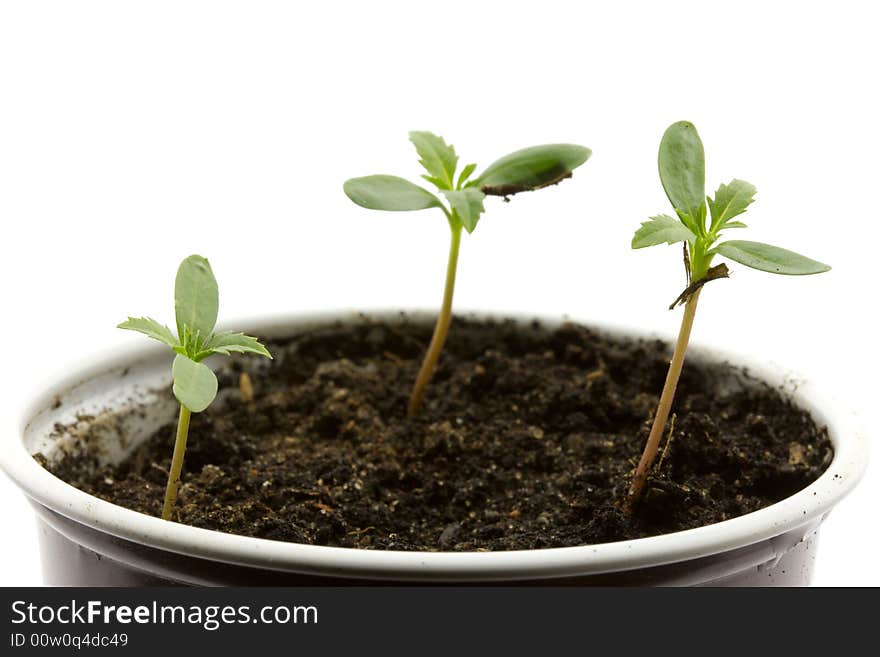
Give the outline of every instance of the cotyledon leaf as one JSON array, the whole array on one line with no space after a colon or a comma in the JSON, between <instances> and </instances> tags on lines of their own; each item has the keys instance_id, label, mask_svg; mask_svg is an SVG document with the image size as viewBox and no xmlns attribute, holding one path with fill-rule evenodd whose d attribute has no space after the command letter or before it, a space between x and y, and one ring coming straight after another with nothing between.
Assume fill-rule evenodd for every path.
<instances>
[{"instance_id":1,"label":"cotyledon leaf","mask_svg":"<svg viewBox=\"0 0 880 657\"><path fill-rule=\"evenodd\" d=\"M190 411L196 413L204 411L212 402L216 396L218 387L218 381L213 371L203 363L196 362L184 355L177 354L172 365L173 387L173 392L178 401Z\"/></svg>"}]
</instances>

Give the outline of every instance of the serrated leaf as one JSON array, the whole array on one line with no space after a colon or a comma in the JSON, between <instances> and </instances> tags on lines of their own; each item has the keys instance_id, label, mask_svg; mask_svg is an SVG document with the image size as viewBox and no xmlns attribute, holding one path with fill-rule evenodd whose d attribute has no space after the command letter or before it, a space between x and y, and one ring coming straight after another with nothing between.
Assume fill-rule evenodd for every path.
<instances>
[{"instance_id":1,"label":"serrated leaf","mask_svg":"<svg viewBox=\"0 0 880 657\"><path fill-rule=\"evenodd\" d=\"M707 199L712 219L711 230L716 231L732 226L730 220L746 211L748 207L753 201L757 190L752 184L742 180L734 179L730 183L720 185L713 198Z\"/></svg>"},{"instance_id":2,"label":"serrated leaf","mask_svg":"<svg viewBox=\"0 0 880 657\"><path fill-rule=\"evenodd\" d=\"M453 146L447 144L443 138L426 131L413 131L409 133L409 138L415 147L420 158L420 163L432 178L436 179L438 188L443 189L454 189L453 181L458 159Z\"/></svg>"},{"instance_id":3,"label":"serrated leaf","mask_svg":"<svg viewBox=\"0 0 880 657\"><path fill-rule=\"evenodd\" d=\"M690 122L682 121L669 126L662 137L658 155L658 167L662 185L667 196L675 209L685 215L682 220L695 232L700 232L700 228L704 227L705 213L705 166L703 146L695 127Z\"/></svg>"},{"instance_id":4,"label":"serrated leaf","mask_svg":"<svg viewBox=\"0 0 880 657\"><path fill-rule=\"evenodd\" d=\"M211 335L217 319L219 303L217 283L207 259L197 255L192 255L183 260L178 270L175 282L175 311L178 334L183 344L187 347L186 328L190 331L189 335L199 336L203 339Z\"/></svg>"},{"instance_id":5,"label":"serrated leaf","mask_svg":"<svg viewBox=\"0 0 880 657\"><path fill-rule=\"evenodd\" d=\"M173 386L173 392L178 401L190 411L196 413L204 411L216 397L218 386L217 378L212 370L202 363L198 363L183 355L176 355L172 366Z\"/></svg>"},{"instance_id":6,"label":"serrated leaf","mask_svg":"<svg viewBox=\"0 0 880 657\"><path fill-rule=\"evenodd\" d=\"M346 194L353 202L362 207L369 209L391 211L413 211L436 207L443 207L439 199L432 193L400 177L387 175L374 175L350 179L344 183L344 190Z\"/></svg>"},{"instance_id":7,"label":"serrated leaf","mask_svg":"<svg viewBox=\"0 0 880 657\"><path fill-rule=\"evenodd\" d=\"M436 177L425 174L422 174L421 177L425 180L429 182L436 187L441 190L445 188L444 186L444 182Z\"/></svg>"},{"instance_id":8,"label":"serrated leaf","mask_svg":"<svg viewBox=\"0 0 880 657\"><path fill-rule=\"evenodd\" d=\"M665 243L670 244L686 241L694 241L696 237L691 230L680 221L668 215L657 215L642 223L640 228L636 231L631 244L633 249L638 249Z\"/></svg>"},{"instance_id":9,"label":"serrated leaf","mask_svg":"<svg viewBox=\"0 0 880 657\"><path fill-rule=\"evenodd\" d=\"M585 162L591 155L590 149L581 146L569 144L549 144L523 149L509 154L497 160L487 167L476 180L468 184L477 187L487 195L507 196L521 192L535 190L557 183L570 176L574 170Z\"/></svg>"},{"instance_id":10,"label":"serrated leaf","mask_svg":"<svg viewBox=\"0 0 880 657\"><path fill-rule=\"evenodd\" d=\"M151 318L145 317L136 318L130 317L127 320L119 324L117 328L139 332L153 339L161 342L173 348L179 345L179 342L168 327Z\"/></svg>"},{"instance_id":11,"label":"serrated leaf","mask_svg":"<svg viewBox=\"0 0 880 657\"><path fill-rule=\"evenodd\" d=\"M214 334L206 346L206 350L215 353L227 355L233 353L251 353L261 355L271 359L272 357L267 348L259 342L257 338L238 332L227 331Z\"/></svg>"},{"instance_id":12,"label":"serrated leaf","mask_svg":"<svg viewBox=\"0 0 880 657\"><path fill-rule=\"evenodd\" d=\"M456 184L456 188L460 189L464 183L468 180L476 168L477 164L476 163L472 163L465 166L460 174Z\"/></svg>"},{"instance_id":13,"label":"serrated leaf","mask_svg":"<svg viewBox=\"0 0 880 657\"><path fill-rule=\"evenodd\" d=\"M485 196L481 191L472 187L459 190L444 190L443 193L448 200L456 216L461 220L462 224L469 233L473 232L484 209L483 203Z\"/></svg>"},{"instance_id":14,"label":"serrated leaf","mask_svg":"<svg viewBox=\"0 0 880 657\"><path fill-rule=\"evenodd\" d=\"M822 273L831 270L830 266L791 251L763 243L750 241L736 240L719 244L714 250L719 254L746 266L771 273L786 275L805 275Z\"/></svg>"}]
</instances>

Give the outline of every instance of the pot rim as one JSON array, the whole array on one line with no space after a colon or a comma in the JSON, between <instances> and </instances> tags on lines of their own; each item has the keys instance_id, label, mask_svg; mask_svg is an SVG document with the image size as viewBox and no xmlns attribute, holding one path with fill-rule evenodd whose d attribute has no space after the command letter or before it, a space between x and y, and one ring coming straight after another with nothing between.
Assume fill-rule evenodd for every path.
<instances>
[{"instance_id":1,"label":"pot rim","mask_svg":"<svg viewBox=\"0 0 880 657\"><path fill-rule=\"evenodd\" d=\"M359 578L390 577L422 581L501 580L588 575L653 567L713 555L760 542L817 522L860 481L867 465L867 437L856 416L817 384L769 361L699 344L689 349L689 358L729 361L746 369L753 377L784 388L796 404L810 412L817 423L826 425L834 448L833 460L819 478L803 490L763 509L707 526L646 538L582 546L496 552L415 552L370 550L298 544L236 535L161 520L96 498L53 476L30 456L23 441L29 422L52 404L57 395L91 378L164 353L162 346L124 347L94 357L42 387L19 418L2 420L6 435L0 446L0 467L34 501L98 531L161 550L255 568ZM433 321L436 313L423 310L341 310L298 313L251 318L234 324L265 337L279 337L309 326L340 320L351 323L368 318L392 320L404 313L410 322ZM577 321L602 332L627 338L655 339L659 336L628 326L535 314L462 310L456 316L542 322L550 327L563 321Z\"/></svg>"}]
</instances>

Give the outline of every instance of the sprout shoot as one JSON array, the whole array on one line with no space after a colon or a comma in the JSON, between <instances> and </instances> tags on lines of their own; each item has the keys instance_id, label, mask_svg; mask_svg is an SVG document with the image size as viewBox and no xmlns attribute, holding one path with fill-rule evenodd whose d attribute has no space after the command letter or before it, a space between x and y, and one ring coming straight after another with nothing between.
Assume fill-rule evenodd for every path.
<instances>
[{"instance_id":1,"label":"sprout shoot","mask_svg":"<svg viewBox=\"0 0 880 657\"><path fill-rule=\"evenodd\" d=\"M170 520L177 495L186 446L191 414L204 411L213 401L217 393L218 383L214 372L201 361L213 354L250 353L272 358L270 353L257 339L237 332L214 332L219 304L217 284L207 259L194 254L184 260L178 270L175 283L175 308L177 336L166 326L149 317L131 318L117 326L122 329L137 331L170 347L176 354L172 366L173 392L180 405L180 410L171 465L169 472L162 513L163 520Z\"/></svg>"},{"instance_id":2,"label":"sprout shoot","mask_svg":"<svg viewBox=\"0 0 880 657\"><path fill-rule=\"evenodd\" d=\"M747 227L742 222L734 219L745 212L754 199L756 189L751 183L736 179L719 187L712 199L705 195L705 173L703 145L694 126L688 122L679 122L668 127L661 141L658 162L661 182L678 218L660 214L641 224L632 241L632 248L637 249L660 244L683 243L688 285L670 308L683 303L685 307L680 330L649 436L629 489L625 509L631 514L641 496L656 455L670 412L693 325L698 300L704 285L713 280L729 277L726 264L711 265L714 256L719 255L752 268L776 274L791 275L817 274L830 270L829 266L788 250L758 242L733 240L717 243L724 230Z\"/></svg>"},{"instance_id":3,"label":"sprout shoot","mask_svg":"<svg viewBox=\"0 0 880 657\"><path fill-rule=\"evenodd\" d=\"M435 194L402 178L388 175L375 175L347 180L344 185L345 194L356 204L369 209L391 211L412 211L433 208L441 209L449 224L451 236L442 304L433 335L419 371L408 404L408 415L412 417L418 413L428 384L434 372L447 336L452 317L452 304L462 229L473 232L484 209L483 201L487 195L507 197L520 192L537 190L557 183L571 176L573 171L590 157L591 151L585 147L567 144L553 144L527 148L510 154L496 161L475 178L471 179L477 164L467 164L456 176L459 159L454 149L441 138L429 132L410 132L409 137L416 149L426 173L422 177L436 187L446 200L446 204Z\"/></svg>"}]
</instances>

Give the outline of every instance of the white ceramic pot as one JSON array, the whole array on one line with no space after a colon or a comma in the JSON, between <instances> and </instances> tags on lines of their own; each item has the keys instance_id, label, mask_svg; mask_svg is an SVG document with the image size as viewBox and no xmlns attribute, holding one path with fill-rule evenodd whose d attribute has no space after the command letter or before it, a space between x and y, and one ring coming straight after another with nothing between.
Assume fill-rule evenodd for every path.
<instances>
[{"instance_id":1,"label":"white ceramic pot","mask_svg":"<svg viewBox=\"0 0 880 657\"><path fill-rule=\"evenodd\" d=\"M64 448L66 439L55 436L54 425L75 422L77 413L92 414L105 429L100 456L117 462L161 425L173 421L177 407L168 391L170 364L168 350L157 345L124 350L56 380L14 421L3 417L2 467L30 499L38 516L44 574L48 584L90 585L189 584L283 585L441 583L505 583L610 585L802 585L810 582L818 530L827 513L854 487L866 469L867 439L850 413L814 385L773 364L734 354L693 348L688 358L729 362L749 369L750 374L786 391L795 404L810 412L818 424L827 426L835 452L828 470L807 488L767 508L709 526L649 538L577 547L484 553L394 552L302 545L234 535L164 521L95 498L54 477L30 456L39 451L50 457ZM267 338L282 337L331 320L359 321L354 311L293 316L243 324L251 333ZM148 413L119 417L118 413L146 403ZM626 337L640 336L639 332L602 329ZM409 317L431 322L431 314L418 313ZM399 313L384 313L391 320Z\"/></svg>"}]
</instances>

